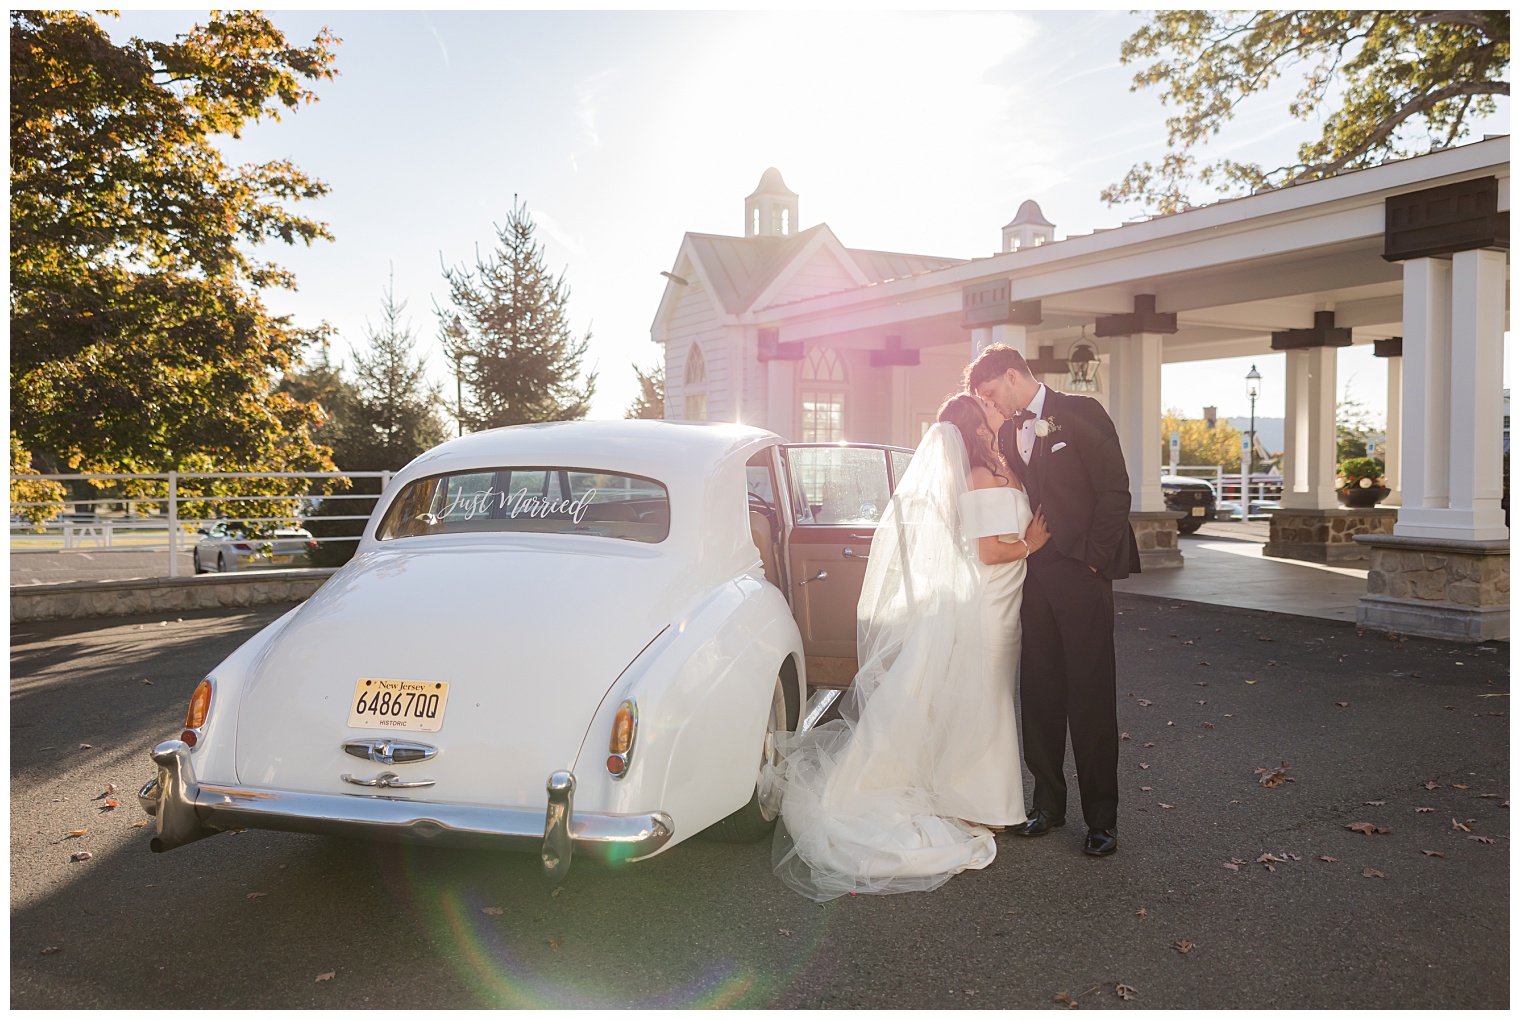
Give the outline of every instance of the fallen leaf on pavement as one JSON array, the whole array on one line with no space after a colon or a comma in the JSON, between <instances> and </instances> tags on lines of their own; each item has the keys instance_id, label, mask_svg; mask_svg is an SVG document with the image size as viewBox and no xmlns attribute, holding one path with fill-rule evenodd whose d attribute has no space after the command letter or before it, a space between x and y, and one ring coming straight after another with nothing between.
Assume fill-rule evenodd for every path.
<instances>
[{"instance_id":1,"label":"fallen leaf on pavement","mask_svg":"<svg viewBox=\"0 0 1520 1020\"><path fill-rule=\"evenodd\" d=\"M1450 786L1459 789L1466 790L1471 788L1466 785L1455 783L1451 783Z\"/></svg>"},{"instance_id":2,"label":"fallen leaf on pavement","mask_svg":"<svg viewBox=\"0 0 1520 1020\"><path fill-rule=\"evenodd\" d=\"M1477 795L1481 798L1488 799L1496 799L1499 795L1491 793L1484 793Z\"/></svg>"},{"instance_id":3,"label":"fallen leaf on pavement","mask_svg":"<svg viewBox=\"0 0 1520 1020\"><path fill-rule=\"evenodd\" d=\"M1239 865L1231 862L1225 862L1221 865L1226 869L1239 873Z\"/></svg>"},{"instance_id":4,"label":"fallen leaf on pavement","mask_svg":"<svg viewBox=\"0 0 1520 1020\"><path fill-rule=\"evenodd\" d=\"M331 981L335 976L335 970L316 975L315 982Z\"/></svg>"},{"instance_id":5,"label":"fallen leaf on pavement","mask_svg":"<svg viewBox=\"0 0 1520 1020\"><path fill-rule=\"evenodd\" d=\"M1146 699L1138 699L1137 703L1142 706L1149 707L1155 703L1151 701Z\"/></svg>"},{"instance_id":6,"label":"fallen leaf on pavement","mask_svg":"<svg viewBox=\"0 0 1520 1020\"><path fill-rule=\"evenodd\" d=\"M1301 855L1294 853L1290 853L1286 856L1295 861L1301 861L1302 859Z\"/></svg>"},{"instance_id":7,"label":"fallen leaf on pavement","mask_svg":"<svg viewBox=\"0 0 1520 1020\"><path fill-rule=\"evenodd\" d=\"M484 914L494 916L501 916L504 912L504 908L499 906L488 906L482 908L481 912Z\"/></svg>"},{"instance_id":8,"label":"fallen leaf on pavement","mask_svg":"<svg viewBox=\"0 0 1520 1020\"><path fill-rule=\"evenodd\" d=\"M79 750L92 749L94 745L87 743L81 743L77 746Z\"/></svg>"},{"instance_id":9,"label":"fallen leaf on pavement","mask_svg":"<svg viewBox=\"0 0 1520 1020\"><path fill-rule=\"evenodd\" d=\"M1059 992L1053 997L1052 1002L1057 1003L1064 1003L1067 1009L1077 1008L1079 1003L1064 992Z\"/></svg>"},{"instance_id":10,"label":"fallen leaf on pavement","mask_svg":"<svg viewBox=\"0 0 1520 1020\"><path fill-rule=\"evenodd\" d=\"M1337 863L1339 859L1329 856L1321 855L1319 858L1321 861L1329 863Z\"/></svg>"},{"instance_id":11,"label":"fallen leaf on pavement","mask_svg":"<svg viewBox=\"0 0 1520 1020\"><path fill-rule=\"evenodd\" d=\"M1388 834L1391 830L1381 827L1369 822L1353 822L1345 827L1352 831L1368 835L1379 834Z\"/></svg>"},{"instance_id":12,"label":"fallen leaf on pavement","mask_svg":"<svg viewBox=\"0 0 1520 1020\"><path fill-rule=\"evenodd\" d=\"M1364 802L1364 806L1384 806L1387 802L1382 800L1378 800L1376 801L1368 801Z\"/></svg>"},{"instance_id":13,"label":"fallen leaf on pavement","mask_svg":"<svg viewBox=\"0 0 1520 1020\"><path fill-rule=\"evenodd\" d=\"M1351 702L1336 702L1335 704L1339 707L1350 707Z\"/></svg>"},{"instance_id":14,"label":"fallen leaf on pavement","mask_svg":"<svg viewBox=\"0 0 1520 1020\"><path fill-rule=\"evenodd\" d=\"M61 951L61 947L55 946L47 946L41 950L40 955L48 955L59 952Z\"/></svg>"},{"instance_id":15,"label":"fallen leaf on pavement","mask_svg":"<svg viewBox=\"0 0 1520 1020\"><path fill-rule=\"evenodd\" d=\"M1148 917L1148 910L1145 908L1140 908L1135 912L1136 916L1141 917Z\"/></svg>"},{"instance_id":16,"label":"fallen leaf on pavement","mask_svg":"<svg viewBox=\"0 0 1520 1020\"><path fill-rule=\"evenodd\" d=\"M1421 784L1424 789L1429 790L1433 790L1437 788L1438 784L1433 781L1427 781L1425 784Z\"/></svg>"},{"instance_id":17,"label":"fallen leaf on pavement","mask_svg":"<svg viewBox=\"0 0 1520 1020\"><path fill-rule=\"evenodd\" d=\"M793 933L792 931L788 929L783 928L778 930L779 934L785 937L792 937Z\"/></svg>"},{"instance_id":18,"label":"fallen leaf on pavement","mask_svg":"<svg viewBox=\"0 0 1520 1020\"><path fill-rule=\"evenodd\" d=\"M1455 818L1452 818L1452 826L1453 830L1460 830L1466 832L1471 832L1471 829L1466 825L1457 821Z\"/></svg>"},{"instance_id":19,"label":"fallen leaf on pavement","mask_svg":"<svg viewBox=\"0 0 1520 1020\"><path fill-rule=\"evenodd\" d=\"M1196 703L1201 706L1206 704L1206 700L1200 700Z\"/></svg>"},{"instance_id":20,"label":"fallen leaf on pavement","mask_svg":"<svg viewBox=\"0 0 1520 1020\"><path fill-rule=\"evenodd\" d=\"M1272 768L1262 767L1256 769L1254 773L1262 777L1258 781L1261 786L1269 788L1277 787L1286 781L1286 771L1291 767L1284 761L1279 767Z\"/></svg>"},{"instance_id":21,"label":"fallen leaf on pavement","mask_svg":"<svg viewBox=\"0 0 1520 1020\"><path fill-rule=\"evenodd\" d=\"M109 811L114 809L119 806L119 802L115 800L106 800L101 806L99 810L104 811Z\"/></svg>"},{"instance_id":22,"label":"fallen leaf on pavement","mask_svg":"<svg viewBox=\"0 0 1520 1020\"><path fill-rule=\"evenodd\" d=\"M1256 680L1248 680L1244 682L1249 685L1254 685L1259 682Z\"/></svg>"},{"instance_id":23,"label":"fallen leaf on pavement","mask_svg":"<svg viewBox=\"0 0 1520 1020\"><path fill-rule=\"evenodd\" d=\"M1158 802L1158 806L1164 809L1175 809L1176 805L1163 803Z\"/></svg>"},{"instance_id":24,"label":"fallen leaf on pavement","mask_svg":"<svg viewBox=\"0 0 1520 1020\"><path fill-rule=\"evenodd\" d=\"M88 833L87 827L82 829L69 831L64 838L65 840L69 839L82 837Z\"/></svg>"},{"instance_id":25,"label":"fallen leaf on pavement","mask_svg":"<svg viewBox=\"0 0 1520 1020\"><path fill-rule=\"evenodd\" d=\"M564 943L564 937L552 937L547 940L547 943L551 949L558 950Z\"/></svg>"},{"instance_id":26,"label":"fallen leaf on pavement","mask_svg":"<svg viewBox=\"0 0 1520 1020\"><path fill-rule=\"evenodd\" d=\"M1206 722L1202 725L1206 728L1212 729L1216 726L1211 722Z\"/></svg>"},{"instance_id":27,"label":"fallen leaf on pavement","mask_svg":"<svg viewBox=\"0 0 1520 1020\"><path fill-rule=\"evenodd\" d=\"M1255 863L1265 863L1269 862L1286 863L1286 858L1272 854L1269 852L1264 852L1261 856L1256 859Z\"/></svg>"},{"instance_id":28,"label":"fallen leaf on pavement","mask_svg":"<svg viewBox=\"0 0 1520 1020\"><path fill-rule=\"evenodd\" d=\"M1123 732L1119 735L1121 740L1130 740L1131 738L1128 732Z\"/></svg>"},{"instance_id":29,"label":"fallen leaf on pavement","mask_svg":"<svg viewBox=\"0 0 1520 1020\"><path fill-rule=\"evenodd\" d=\"M1121 1000L1128 1001L1137 997L1138 991L1132 987L1121 983L1116 983L1115 992Z\"/></svg>"},{"instance_id":30,"label":"fallen leaf on pavement","mask_svg":"<svg viewBox=\"0 0 1520 1020\"><path fill-rule=\"evenodd\" d=\"M1147 786L1143 786L1140 788L1142 792L1152 792L1153 787Z\"/></svg>"},{"instance_id":31,"label":"fallen leaf on pavement","mask_svg":"<svg viewBox=\"0 0 1520 1020\"><path fill-rule=\"evenodd\" d=\"M1153 748L1157 745L1153 742L1148 742L1142 745L1145 748Z\"/></svg>"},{"instance_id":32,"label":"fallen leaf on pavement","mask_svg":"<svg viewBox=\"0 0 1520 1020\"><path fill-rule=\"evenodd\" d=\"M92 858L93 854L88 851L81 851L71 854L71 862L79 862L86 861Z\"/></svg>"},{"instance_id":33,"label":"fallen leaf on pavement","mask_svg":"<svg viewBox=\"0 0 1520 1020\"><path fill-rule=\"evenodd\" d=\"M1478 835L1470 835L1466 838L1469 840L1491 845L1495 844L1496 840L1490 837Z\"/></svg>"},{"instance_id":34,"label":"fallen leaf on pavement","mask_svg":"<svg viewBox=\"0 0 1520 1020\"><path fill-rule=\"evenodd\" d=\"M147 822L146 820L141 820L133 823L130 827L142 827L146 826Z\"/></svg>"},{"instance_id":35,"label":"fallen leaf on pavement","mask_svg":"<svg viewBox=\"0 0 1520 1020\"><path fill-rule=\"evenodd\" d=\"M154 685L153 681L145 679L141 679L138 681L139 685Z\"/></svg>"},{"instance_id":36,"label":"fallen leaf on pavement","mask_svg":"<svg viewBox=\"0 0 1520 1020\"><path fill-rule=\"evenodd\" d=\"M1363 877L1374 878L1386 878L1386 876L1380 871L1374 868L1368 867L1362 871Z\"/></svg>"},{"instance_id":37,"label":"fallen leaf on pavement","mask_svg":"<svg viewBox=\"0 0 1520 1020\"><path fill-rule=\"evenodd\" d=\"M1436 851L1426 850L1422 850L1421 853L1427 856L1434 857L1444 857L1443 853Z\"/></svg>"},{"instance_id":38,"label":"fallen leaf on pavement","mask_svg":"<svg viewBox=\"0 0 1520 1020\"><path fill-rule=\"evenodd\" d=\"M1150 765L1148 764L1142 763L1138 766L1143 770L1149 769Z\"/></svg>"},{"instance_id":39,"label":"fallen leaf on pavement","mask_svg":"<svg viewBox=\"0 0 1520 1020\"><path fill-rule=\"evenodd\" d=\"M1190 951L1196 947L1192 941L1185 939L1175 944L1173 948L1183 955L1187 955Z\"/></svg>"},{"instance_id":40,"label":"fallen leaf on pavement","mask_svg":"<svg viewBox=\"0 0 1520 1020\"><path fill-rule=\"evenodd\" d=\"M1417 813L1432 813L1436 810L1432 807L1417 807L1413 810Z\"/></svg>"},{"instance_id":41,"label":"fallen leaf on pavement","mask_svg":"<svg viewBox=\"0 0 1520 1020\"><path fill-rule=\"evenodd\" d=\"M267 896L268 892L250 892L246 894L245 899L252 901Z\"/></svg>"},{"instance_id":42,"label":"fallen leaf on pavement","mask_svg":"<svg viewBox=\"0 0 1520 1020\"><path fill-rule=\"evenodd\" d=\"M551 893L551 898L556 897L563 891L563 886L557 886Z\"/></svg>"}]
</instances>

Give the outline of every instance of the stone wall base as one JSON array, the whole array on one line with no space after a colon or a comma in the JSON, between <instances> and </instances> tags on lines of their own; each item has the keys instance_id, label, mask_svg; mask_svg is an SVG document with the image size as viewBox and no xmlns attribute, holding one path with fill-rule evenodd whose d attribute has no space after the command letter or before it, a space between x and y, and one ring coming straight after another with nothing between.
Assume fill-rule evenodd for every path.
<instances>
[{"instance_id":1,"label":"stone wall base","mask_svg":"<svg viewBox=\"0 0 1520 1020\"><path fill-rule=\"evenodd\" d=\"M1367 594L1359 601L1357 620L1361 626L1441 639L1475 642L1509 638L1509 565L1507 541L1473 542L1370 534L1357 540L1370 551Z\"/></svg>"},{"instance_id":2,"label":"stone wall base","mask_svg":"<svg viewBox=\"0 0 1520 1020\"><path fill-rule=\"evenodd\" d=\"M1263 555L1326 564L1362 563L1368 560L1368 551L1355 540L1360 535L1391 534L1397 519L1397 509L1377 507L1371 508L1298 509L1280 508L1272 511L1269 528L1269 539Z\"/></svg>"},{"instance_id":3,"label":"stone wall base","mask_svg":"<svg viewBox=\"0 0 1520 1020\"><path fill-rule=\"evenodd\" d=\"M1176 511L1155 511L1149 512L1131 511L1130 521L1136 537L1142 572L1183 567L1184 560L1178 547L1177 521L1184 515Z\"/></svg>"},{"instance_id":4,"label":"stone wall base","mask_svg":"<svg viewBox=\"0 0 1520 1020\"><path fill-rule=\"evenodd\" d=\"M60 619L123 616L211 608L299 602L311 596L337 568L314 568L120 581L83 581L58 584L17 586L11 588L10 617L12 624Z\"/></svg>"}]
</instances>

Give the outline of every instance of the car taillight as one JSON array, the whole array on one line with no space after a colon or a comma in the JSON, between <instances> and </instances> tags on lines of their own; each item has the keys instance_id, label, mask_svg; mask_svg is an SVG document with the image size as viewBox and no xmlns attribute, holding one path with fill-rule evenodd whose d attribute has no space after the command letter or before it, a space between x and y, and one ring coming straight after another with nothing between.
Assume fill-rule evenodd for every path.
<instances>
[{"instance_id":1,"label":"car taillight","mask_svg":"<svg viewBox=\"0 0 1520 1020\"><path fill-rule=\"evenodd\" d=\"M234 548L240 551L252 551L253 547L249 544L244 542L236 542L232 544Z\"/></svg>"},{"instance_id":2,"label":"car taillight","mask_svg":"<svg viewBox=\"0 0 1520 1020\"><path fill-rule=\"evenodd\" d=\"M308 550L315 551L318 546L318 542L314 539L313 539L306 542L306 546Z\"/></svg>"},{"instance_id":3,"label":"car taillight","mask_svg":"<svg viewBox=\"0 0 1520 1020\"><path fill-rule=\"evenodd\" d=\"M621 778L628 769L637 728L637 712L633 700L624 700L619 707L613 722L609 744L609 754L606 764L608 772L616 778Z\"/></svg>"},{"instance_id":4,"label":"car taillight","mask_svg":"<svg viewBox=\"0 0 1520 1020\"><path fill-rule=\"evenodd\" d=\"M210 679L206 678L199 683L192 694L185 722L185 728L181 736L182 741L192 747L197 743L198 731L204 724L208 716L212 695L212 687Z\"/></svg>"}]
</instances>

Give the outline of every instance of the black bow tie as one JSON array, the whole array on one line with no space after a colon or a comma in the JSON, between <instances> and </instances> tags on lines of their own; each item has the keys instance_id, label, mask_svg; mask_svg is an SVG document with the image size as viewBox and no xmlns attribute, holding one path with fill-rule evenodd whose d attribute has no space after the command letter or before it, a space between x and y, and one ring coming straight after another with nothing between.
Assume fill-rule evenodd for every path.
<instances>
[{"instance_id":1,"label":"black bow tie","mask_svg":"<svg viewBox=\"0 0 1520 1020\"><path fill-rule=\"evenodd\" d=\"M1020 425L1027 421L1035 419L1038 416L1032 411L1026 408L1016 411L1013 415L1011 420Z\"/></svg>"}]
</instances>

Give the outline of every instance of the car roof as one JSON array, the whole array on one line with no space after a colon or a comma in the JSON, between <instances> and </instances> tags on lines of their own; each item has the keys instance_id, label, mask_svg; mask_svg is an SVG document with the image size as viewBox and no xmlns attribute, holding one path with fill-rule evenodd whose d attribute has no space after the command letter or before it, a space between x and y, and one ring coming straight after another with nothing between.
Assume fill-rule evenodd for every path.
<instances>
[{"instance_id":1,"label":"car roof","mask_svg":"<svg viewBox=\"0 0 1520 1020\"><path fill-rule=\"evenodd\" d=\"M674 486L688 484L699 487L718 465L740 452L781 440L773 433L752 426L715 422L680 422L646 419L612 419L528 424L488 430L453 439L419 456L398 474L398 480L493 466L535 466L580 468L646 476Z\"/></svg>"}]
</instances>

